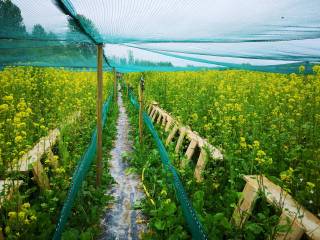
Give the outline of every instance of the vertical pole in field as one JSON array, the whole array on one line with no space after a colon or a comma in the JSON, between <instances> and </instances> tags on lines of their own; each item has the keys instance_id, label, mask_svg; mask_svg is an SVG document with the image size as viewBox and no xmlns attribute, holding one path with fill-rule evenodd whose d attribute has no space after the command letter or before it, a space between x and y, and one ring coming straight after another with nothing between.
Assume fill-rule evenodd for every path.
<instances>
[{"instance_id":1,"label":"vertical pole in field","mask_svg":"<svg viewBox=\"0 0 320 240\"><path fill-rule=\"evenodd\" d=\"M139 113L139 140L140 144L142 144L143 132L143 101L144 85L144 81L143 77L141 77L139 87L139 106L140 104Z\"/></svg>"},{"instance_id":2,"label":"vertical pole in field","mask_svg":"<svg viewBox=\"0 0 320 240\"><path fill-rule=\"evenodd\" d=\"M103 49L103 45L98 43L97 48L98 52L97 61L97 151L96 172L96 185L98 188L101 184L102 172L103 165L102 164L102 116L103 86L103 78L102 65Z\"/></svg>"},{"instance_id":3,"label":"vertical pole in field","mask_svg":"<svg viewBox=\"0 0 320 240\"><path fill-rule=\"evenodd\" d=\"M129 86L127 80L126 82L126 92L127 98L129 95Z\"/></svg>"},{"instance_id":4,"label":"vertical pole in field","mask_svg":"<svg viewBox=\"0 0 320 240\"><path fill-rule=\"evenodd\" d=\"M116 103L117 97L117 77L116 73L117 75L115 67L113 67L114 77L114 99Z\"/></svg>"}]
</instances>

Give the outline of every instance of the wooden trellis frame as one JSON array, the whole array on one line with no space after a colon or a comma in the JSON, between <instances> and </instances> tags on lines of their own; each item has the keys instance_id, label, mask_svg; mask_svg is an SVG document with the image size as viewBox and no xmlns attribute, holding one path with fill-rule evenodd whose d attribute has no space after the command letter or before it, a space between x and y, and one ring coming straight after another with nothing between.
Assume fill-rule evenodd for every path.
<instances>
[{"instance_id":1,"label":"wooden trellis frame","mask_svg":"<svg viewBox=\"0 0 320 240\"><path fill-rule=\"evenodd\" d=\"M60 134L60 130L56 128L56 129L50 131L47 136L43 137L36 143L32 149L22 156L18 162L12 169L8 169L8 171L15 172L19 172L25 174L31 170L32 170L35 180L41 189L49 189L49 180L47 175L44 170L41 160L44 155L47 155L50 161L50 164L54 169L58 167L58 162L53 158L54 154L52 152L52 147L55 146L59 139ZM66 118L66 122L62 126L62 128L68 125L72 124L80 118L81 114L78 110L77 112ZM3 190L0 183L0 192ZM2 180L2 182L11 180L6 180Z\"/></svg>"},{"instance_id":2,"label":"wooden trellis frame","mask_svg":"<svg viewBox=\"0 0 320 240\"><path fill-rule=\"evenodd\" d=\"M11 171L15 171L23 173L28 173L31 167L35 180L41 189L49 189L49 180L47 175L44 170L43 166L41 162L41 159L43 155L47 154L52 156L52 150L51 152L52 147L56 144L59 138L60 132L58 129L53 129L55 130L50 131L48 135L44 137L42 137L36 145L29 152L22 156L18 163ZM55 168L57 163L52 163Z\"/></svg>"},{"instance_id":3,"label":"wooden trellis frame","mask_svg":"<svg viewBox=\"0 0 320 240\"><path fill-rule=\"evenodd\" d=\"M198 158L194 173L194 176L198 182L203 181L202 174L204 170L207 162L208 156L207 154L209 153L213 159L224 159L221 151L210 144L204 139L195 132L190 129L190 127L182 125L172 117L167 112L160 108L156 102L153 102L147 110L148 113L153 122L162 125L167 133L171 128L171 130L166 140L166 145L169 145L172 141L177 132L179 135L175 149L175 152L178 153L182 146L184 139L188 139L190 142L188 147L185 153L186 157L186 161L181 162L181 167L185 167L193 156L197 147L200 149L200 154Z\"/></svg>"},{"instance_id":4,"label":"wooden trellis frame","mask_svg":"<svg viewBox=\"0 0 320 240\"><path fill-rule=\"evenodd\" d=\"M264 176L256 175L248 176L243 177L246 182L243 192L243 196L239 201L233 215L233 221L237 226L241 226L249 217L254 207L255 201L258 195L258 191L262 191L265 195L266 199L269 203L280 207L282 211L279 224L283 225L286 224L290 224L291 230L286 233L277 233L276 239L281 240L279 239L293 240L300 239L304 233L311 239L316 240L320 240L320 220L314 215L296 202L291 195L286 192L280 187L272 182Z\"/></svg>"}]
</instances>

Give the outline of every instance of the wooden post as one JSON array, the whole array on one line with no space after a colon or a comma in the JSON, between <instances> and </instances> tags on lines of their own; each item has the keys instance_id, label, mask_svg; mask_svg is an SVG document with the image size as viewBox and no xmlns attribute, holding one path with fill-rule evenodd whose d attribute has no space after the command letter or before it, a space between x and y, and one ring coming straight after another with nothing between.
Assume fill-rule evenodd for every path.
<instances>
[{"instance_id":1,"label":"wooden post","mask_svg":"<svg viewBox=\"0 0 320 240\"><path fill-rule=\"evenodd\" d=\"M129 95L129 91L128 90L129 86L127 81L126 86L126 92L127 98Z\"/></svg>"},{"instance_id":2,"label":"wooden post","mask_svg":"<svg viewBox=\"0 0 320 240\"><path fill-rule=\"evenodd\" d=\"M143 132L143 107L144 109L143 102L144 85L144 80L142 76L140 81L139 88L139 102L140 106L139 111L139 140L140 144L142 144Z\"/></svg>"},{"instance_id":3,"label":"wooden post","mask_svg":"<svg viewBox=\"0 0 320 240\"><path fill-rule=\"evenodd\" d=\"M101 184L102 172L103 165L102 164L102 108L103 88L103 80L102 63L103 51L103 47L102 43L97 45L98 50L97 63L97 152L96 173L96 185L98 188Z\"/></svg>"},{"instance_id":4,"label":"wooden post","mask_svg":"<svg viewBox=\"0 0 320 240\"><path fill-rule=\"evenodd\" d=\"M5 239L3 233L1 229L0 231L0 240L4 240Z\"/></svg>"},{"instance_id":5,"label":"wooden post","mask_svg":"<svg viewBox=\"0 0 320 240\"><path fill-rule=\"evenodd\" d=\"M115 67L113 67L114 77L114 99L116 103L117 97L117 75Z\"/></svg>"}]
</instances>

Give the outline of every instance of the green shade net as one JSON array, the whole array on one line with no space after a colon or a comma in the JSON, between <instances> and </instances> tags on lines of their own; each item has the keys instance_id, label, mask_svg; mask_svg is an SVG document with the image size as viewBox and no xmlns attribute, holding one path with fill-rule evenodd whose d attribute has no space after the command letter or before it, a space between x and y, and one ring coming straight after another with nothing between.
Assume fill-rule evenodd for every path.
<instances>
[{"instance_id":1,"label":"green shade net","mask_svg":"<svg viewBox=\"0 0 320 240\"><path fill-rule=\"evenodd\" d=\"M69 190L68 195L65 201L59 217L58 224L57 222L55 233L53 239L55 240L59 240L71 211L76 197L78 192L82 185L82 183L96 155L97 147L97 127L93 133L91 140L86 151L80 160L73 175ZM102 121L104 127L109 109L112 99L112 95L108 97L108 100L103 104Z\"/></svg>"},{"instance_id":2,"label":"green shade net","mask_svg":"<svg viewBox=\"0 0 320 240\"><path fill-rule=\"evenodd\" d=\"M266 1L250 0L243 1L233 0L161 0L48 0L0 0L0 66L18 65L46 66L94 69L96 65L96 44L104 43L104 70L107 71L114 67L123 72L142 71L165 71L219 69L227 69L231 68L288 73L298 71L298 66L304 64L309 71L314 63L320 63L320 17L318 13L320 2L316 0L305 1L301 0Z\"/></svg>"},{"instance_id":3,"label":"green shade net","mask_svg":"<svg viewBox=\"0 0 320 240\"><path fill-rule=\"evenodd\" d=\"M171 164L170 159L165 147L162 142L158 135L156 130L154 127L152 122L147 113L143 112L143 120L154 139L159 151L162 163L167 171L172 174L171 182L175 189L177 198L179 202L186 221L189 229L192 235L192 239L207 239L207 236L203 228L189 199L185 190L178 174L173 165ZM131 91L129 91L130 103L137 109L141 108L139 104Z\"/></svg>"}]
</instances>

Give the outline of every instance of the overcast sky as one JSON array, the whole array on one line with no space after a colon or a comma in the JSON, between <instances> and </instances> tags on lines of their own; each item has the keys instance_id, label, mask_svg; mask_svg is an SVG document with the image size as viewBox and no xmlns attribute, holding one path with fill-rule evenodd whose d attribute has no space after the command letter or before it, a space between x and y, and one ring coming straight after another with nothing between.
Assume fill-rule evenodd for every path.
<instances>
[{"instance_id":1,"label":"overcast sky","mask_svg":"<svg viewBox=\"0 0 320 240\"><path fill-rule=\"evenodd\" d=\"M195 65L196 66L211 66L207 64L183 60L162 55L113 43L122 43L133 39L143 42L134 46L152 49L179 52L179 57L189 53L197 53L197 57L214 61L226 61L236 63L248 63L260 65L266 65L282 63L287 63L288 61L261 60L244 58L231 58L225 55L238 56L267 56L271 59L284 59L291 56L304 58L320 56L320 0L270 0L266 1L256 0L70 0L78 14L81 14L92 20L106 42L105 49L107 56L127 56L128 50L132 50L136 58L158 62L163 61L170 61L177 66ZM67 17L60 12L51 0L12 0L21 9L24 22L30 32L34 24L41 24L48 31L62 34L67 31ZM304 40L256 43L224 43L198 44L163 43L145 44L144 42L153 41L191 41L204 40L228 42L252 39L256 40L267 39L272 40L278 39L289 40L304 38L308 38L313 40Z\"/></svg>"}]
</instances>

